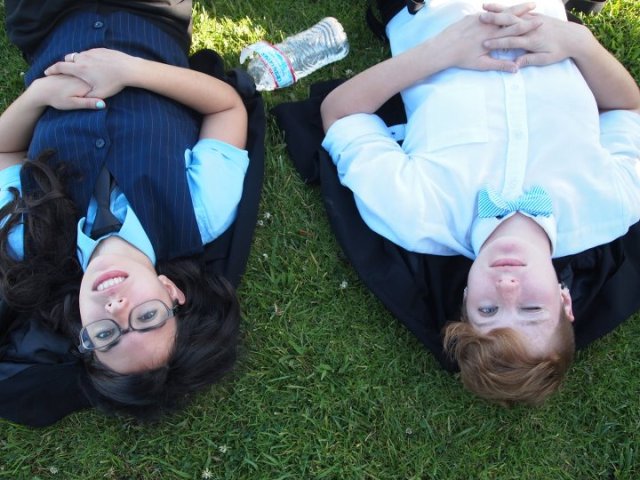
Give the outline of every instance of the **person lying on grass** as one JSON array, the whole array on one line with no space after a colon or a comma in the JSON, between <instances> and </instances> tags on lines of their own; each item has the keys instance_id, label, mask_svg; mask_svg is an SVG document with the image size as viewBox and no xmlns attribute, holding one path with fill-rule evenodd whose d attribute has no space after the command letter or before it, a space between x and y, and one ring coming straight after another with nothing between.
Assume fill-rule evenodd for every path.
<instances>
[{"instance_id":1,"label":"person lying on grass","mask_svg":"<svg viewBox=\"0 0 640 480\"><path fill-rule=\"evenodd\" d=\"M25 76L27 90L0 116L0 175L3 227L0 233L0 282L3 300L15 310L38 312L45 323L75 338L97 396L96 405L146 419L181 405L188 394L220 379L235 363L240 311L235 291L225 279L206 272L197 259L203 248L221 235L234 223L249 160L245 145L247 134L247 112L235 88L215 77L189 69L187 53L191 2L80 2L59 0L60 11L49 12L52 2L6 2L7 30L31 65ZM35 43L38 31L27 34L32 24L13 23L32 14L50 29ZM106 179L106 214L101 208L99 186Z\"/></svg>"},{"instance_id":2,"label":"person lying on grass","mask_svg":"<svg viewBox=\"0 0 640 480\"><path fill-rule=\"evenodd\" d=\"M352 190L360 214L371 229L409 251L437 255L462 255L474 259L463 296L461 321L445 326L443 343L460 367L463 384L479 396L500 403L541 404L561 383L574 357L572 295L558 280L551 260L604 244L625 234L640 217L640 92L630 73L582 25L567 22L562 0L540 0L536 3L483 4L480 0L433 0L414 16L402 9L386 26L393 56L350 79L331 92L322 103L321 112L326 135L323 144L335 163L341 183ZM400 146L380 118L372 112L400 91L408 119L404 140Z\"/></svg>"}]
</instances>

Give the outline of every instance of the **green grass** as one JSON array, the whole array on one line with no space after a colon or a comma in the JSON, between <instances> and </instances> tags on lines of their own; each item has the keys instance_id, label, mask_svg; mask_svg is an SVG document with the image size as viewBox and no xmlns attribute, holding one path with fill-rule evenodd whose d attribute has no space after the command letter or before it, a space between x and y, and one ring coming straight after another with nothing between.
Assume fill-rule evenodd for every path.
<instances>
[{"instance_id":1,"label":"green grass","mask_svg":"<svg viewBox=\"0 0 640 480\"><path fill-rule=\"evenodd\" d=\"M282 137L270 117L267 135L266 177L260 212L263 225L258 227L245 279L240 290L245 317L242 356L234 377L198 397L191 407L157 425L142 426L89 411L74 414L48 429L34 430L0 421L0 479L200 479L206 471L214 479L640 479L640 323L636 316L610 335L580 353L563 390L542 408L505 410L477 400L465 392L456 378L440 370L432 357L367 291L343 259L329 229L318 190L302 185L288 159ZM324 0L320 1L271 0L256 2L217 0L196 5L194 42L197 47L207 46L219 49L231 66L235 66L241 47L262 37L276 42L332 14L344 24L352 46L347 59L328 66L290 88L265 95L267 106L304 97L311 81L351 74L385 57L386 49L366 29L362 15L365 1ZM600 39L640 78L640 3L634 0L610 0L600 16L586 19ZM26 65L0 34L0 108L4 107L21 92L20 73Z\"/></svg>"}]
</instances>

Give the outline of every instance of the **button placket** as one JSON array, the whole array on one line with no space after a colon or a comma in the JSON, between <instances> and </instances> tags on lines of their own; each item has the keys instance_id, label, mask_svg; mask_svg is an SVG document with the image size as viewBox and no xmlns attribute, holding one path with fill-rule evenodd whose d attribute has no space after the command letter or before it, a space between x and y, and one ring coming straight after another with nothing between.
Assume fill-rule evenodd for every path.
<instances>
[{"instance_id":1,"label":"button placket","mask_svg":"<svg viewBox=\"0 0 640 480\"><path fill-rule=\"evenodd\" d=\"M505 198L518 197L522 192L522 187L524 180L528 150L528 128L526 99L522 73L506 73L502 74L504 89L505 110L507 130L507 148L505 162L505 174L502 194Z\"/></svg>"}]
</instances>

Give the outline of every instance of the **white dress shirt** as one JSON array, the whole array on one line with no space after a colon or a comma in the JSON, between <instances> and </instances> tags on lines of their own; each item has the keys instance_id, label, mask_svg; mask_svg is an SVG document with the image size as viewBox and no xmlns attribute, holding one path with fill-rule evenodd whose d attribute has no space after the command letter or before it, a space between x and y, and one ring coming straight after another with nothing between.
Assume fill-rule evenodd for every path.
<instances>
[{"instance_id":1,"label":"white dress shirt","mask_svg":"<svg viewBox=\"0 0 640 480\"><path fill-rule=\"evenodd\" d=\"M576 253L610 241L624 234L640 217L640 115L626 111L611 111L600 115L593 95L573 60L566 60L549 66L521 68L518 73L482 72L453 68L438 73L401 92L408 118L404 141L400 147L383 121L374 114L354 114L336 121L328 131L323 144L336 164L341 183L353 191L360 214L371 229L410 251L441 255L461 254L473 259L492 231L506 218L477 219L477 193L484 186L489 186L508 199L515 198L535 185L543 186L553 201L553 216L535 219L547 232L554 248L554 258ZM482 0L433 0L413 17L404 9L392 19L387 29L392 51L396 55L433 36L465 15L482 11ZM566 19L564 4L559 0L539 0L537 11ZM514 58L520 51L495 51L493 55ZM511 0L503 3L517 3L521 0Z\"/></svg>"}]
</instances>

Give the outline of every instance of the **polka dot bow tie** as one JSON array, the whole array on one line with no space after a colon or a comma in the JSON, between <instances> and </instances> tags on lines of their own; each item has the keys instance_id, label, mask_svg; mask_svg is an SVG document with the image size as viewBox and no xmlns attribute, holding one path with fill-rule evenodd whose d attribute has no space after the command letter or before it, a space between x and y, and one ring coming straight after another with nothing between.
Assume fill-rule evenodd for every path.
<instances>
[{"instance_id":1,"label":"polka dot bow tie","mask_svg":"<svg viewBox=\"0 0 640 480\"><path fill-rule=\"evenodd\" d=\"M534 186L527 192L513 200L506 200L499 194L492 189L487 187L480 190L478 197L478 216L481 218L487 218L496 217L501 218L513 212L521 212L526 213L532 216L540 216L549 217L553 212L551 199L547 193L542 187Z\"/></svg>"}]
</instances>

